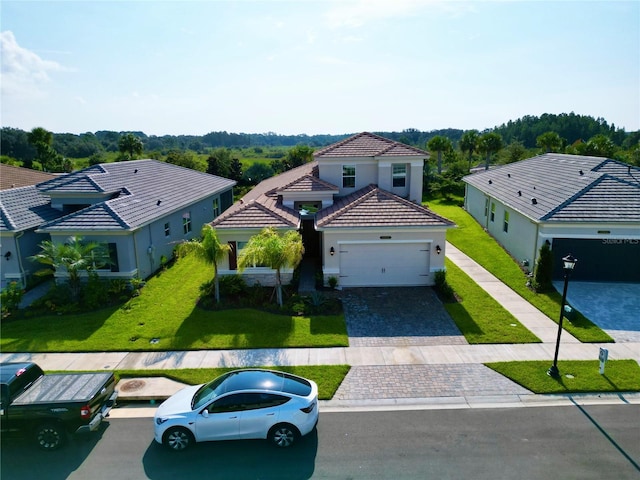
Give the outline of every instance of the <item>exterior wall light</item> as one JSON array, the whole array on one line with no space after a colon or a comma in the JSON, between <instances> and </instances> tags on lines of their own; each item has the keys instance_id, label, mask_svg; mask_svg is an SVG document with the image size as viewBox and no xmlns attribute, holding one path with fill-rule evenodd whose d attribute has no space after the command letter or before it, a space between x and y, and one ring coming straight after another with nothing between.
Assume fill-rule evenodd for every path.
<instances>
[{"instance_id":1,"label":"exterior wall light","mask_svg":"<svg viewBox=\"0 0 640 480\"><path fill-rule=\"evenodd\" d=\"M5 259L8 261L9 261L12 255L13 254L9 251L7 251L4 255Z\"/></svg>"},{"instance_id":2,"label":"exterior wall light","mask_svg":"<svg viewBox=\"0 0 640 480\"><path fill-rule=\"evenodd\" d=\"M329 251L330 255L333 256L334 256L335 252L335 250L333 246L332 246Z\"/></svg>"},{"instance_id":3,"label":"exterior wall light","mask_svg":"<svg viewBox=\"0 0 640 480\"><path fill-rule=\"evenodd\" d=\"M442 250L440 246L441 245L436 245L435 249L437 254L440 255Z\"/></svg>"}]
</instances>

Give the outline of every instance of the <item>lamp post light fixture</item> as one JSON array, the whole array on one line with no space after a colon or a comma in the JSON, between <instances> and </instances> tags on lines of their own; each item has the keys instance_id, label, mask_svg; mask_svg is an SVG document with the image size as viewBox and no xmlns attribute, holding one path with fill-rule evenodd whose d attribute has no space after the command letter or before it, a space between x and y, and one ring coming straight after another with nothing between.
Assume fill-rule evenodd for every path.
<instances>
[{"instance_id":1,"label":"lamp post light fixture","mask_svg":"<svg viewBox=\"0 0 640 480\"><path fill-rule=\"evenodd\" d=\"M559 378L559 371L557 366L557 362L561 337L564 314L564 310L567 292L569 277L575 266L578 260L570 254L569 254L563 258L564 284L563 293L560 312L560 316L558 324L558 330L553 365L548 369L547 374L554 378Z\"/></svg>"}]
</instances>

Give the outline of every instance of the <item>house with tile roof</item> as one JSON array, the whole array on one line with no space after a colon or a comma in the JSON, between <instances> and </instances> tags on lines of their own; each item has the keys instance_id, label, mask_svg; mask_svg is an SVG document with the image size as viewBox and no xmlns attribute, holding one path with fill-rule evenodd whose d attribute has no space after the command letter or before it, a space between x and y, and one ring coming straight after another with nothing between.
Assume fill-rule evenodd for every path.
<instances>
[{"instance_id":1,"label":"house with tile roof","mask_svg":"<svg viewBox=\"0 0 640 480\"><path fill-rule=\"evenodd\" d=\"M233 203L233 191L234 181L159 161L146 159L123 162L98 164L73 173L58 176L33 186L0 191L0 231L3 257L2 284L15 279L25 284L29 276L42 267L27 259L39 251L39 243L46 238L56 243L64 243L71 236L81 236L84 240L97 242L105 248L98 249L101 257L96 259L97 272L103 278L145 279L160 267L162 258L171 258L176 243L199 236L201 227L219 215ZM57 272L56 277L65 277L65 272Z\"/></svg>"},{"instance_id":2,"label":"house with tile roof","mask_svg":"<svg viewBox=\"0 0 640 480\"><path fill-rule=\"evenodd\" d=\"M561 258L571 252L579 261L572 275L573 279L588 281L613 281L640 282L640 168L607 158L549 153L463 177L466 184L465 208L515 259L533 269L543 242L550 242L554 257L554 277L561 278Z\"/></svg>"},{"instance_id":3,"label":"house with tile roof","mask_svg":"<svg viewBox=\"0 0 640 480\"><path fill-rule=\"evenodd\" d=\"M268 225L283 231L292 230L300 231L305 249L305 261L314 263L326 282L331 277L337 278L339 286L403 286L434 285L434 272L444 269L445 230L454 227L454 223L421 206L424 161L430 156L426 152L365 131L315 152L313 161L263 181L240 200L212 222L220 240L228 243L232 248L228 258L219 264L219 273L223 275L237 274L237 257L248 240ZM272 286L275 276L271 269L257 265L244 271L243 275L249 283L256 282ZM283 272L283 281L289 281L293 271Z\"/></svg>"},{"instance_id":4,"label":"house with tile roof","mask_svg":"<svg viewBox=\"0 0 640 480\"><path fill-rule=\"evenodd\" d=\"M0 190L4 190L8 189L33 185L53 178L56 175L49 173L21 167L0 163Z\"/></svg>"}]
</instances>

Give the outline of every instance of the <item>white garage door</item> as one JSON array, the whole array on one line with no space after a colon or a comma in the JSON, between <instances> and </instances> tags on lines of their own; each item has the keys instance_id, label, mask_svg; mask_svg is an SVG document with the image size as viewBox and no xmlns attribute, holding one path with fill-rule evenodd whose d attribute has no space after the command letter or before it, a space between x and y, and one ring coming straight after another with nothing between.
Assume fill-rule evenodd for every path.
<instances>
[{"instance_id":1,"label":"white garage door","mask_svg":"<svg viewBox=\"0 0 640 480\"><path fill-rule=\"evenodd\" d=\"M429 243L359 243L357 244L340 244L340 276L339 283L343 286L409 286L426 285L429 279Z\"/></svg>"}]
</instances>

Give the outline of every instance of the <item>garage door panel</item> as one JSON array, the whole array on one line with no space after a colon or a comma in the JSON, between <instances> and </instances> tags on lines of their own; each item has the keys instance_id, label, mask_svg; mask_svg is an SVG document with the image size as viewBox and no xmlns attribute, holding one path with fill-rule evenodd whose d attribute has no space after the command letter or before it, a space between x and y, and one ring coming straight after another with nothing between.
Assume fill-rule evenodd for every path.
<instances>
[{"instance_id":1,"label":"garage door panel","mask_svg":"<svg viewBox=\"0 0 640 480\"><path fill-rule=\"evenodd\" d=\"M640 240L590 239L580 239L558 238L553 240L554 274L554 279L561 279L563 275L562 268L562 258L569 253L579 260L571 276L572 280L594 281L640 282Z\"/></svg>"},{"instance_id":2,"label":"garage door panel","mask_svg":"<svg viewBox=\"0 0 640 480\"><path fill-rule=\"evenodd\" d=\"M340 283L344 286L379 286L426 285L429 280L429 245L425 243L391 244L377 244L351 244L340 247Z\"/></svg>"}]
</instances>

